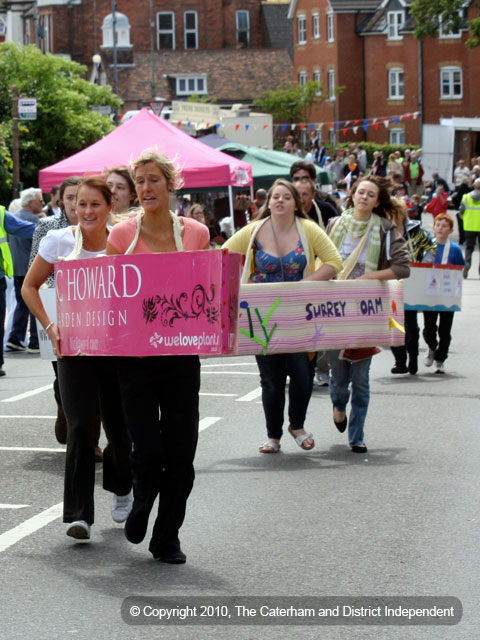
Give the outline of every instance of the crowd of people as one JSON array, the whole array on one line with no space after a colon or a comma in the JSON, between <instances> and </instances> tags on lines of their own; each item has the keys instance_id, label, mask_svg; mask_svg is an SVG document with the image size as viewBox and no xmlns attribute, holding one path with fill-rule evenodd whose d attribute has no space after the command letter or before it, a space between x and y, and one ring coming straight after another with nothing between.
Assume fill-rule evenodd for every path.
<instances>
[{"instance_id":1,"label":"crowd of people","mask_svg":"<svg viewBox=\"0 0 480 640\"><path fill-rule=\"evenodd\" d=\"M449 184L434 172L430 185L424 185L421 151L391 154L387 161L379 151L369 168L363 145L328 156L325 145L315 139L313 160L299 158L291 166L289 179L277 179L268 190L258 190L253 198L237 196L234 229L223 226L200 200L182 207L181 215L170 211L171 195L183 185L180 172L169 159L155 151L145 151L130 167L112 167L102 176L84 178L73 176L52 190L49 204L44 209L42 191L30 188L21 194L16 214L0 206L0 234L10 242L0 242L0 331L4 332L7 280L13 276L17 305L6 343L9 350L39 353L35 321L27 325L31 313L49 337L56 355L54 393L58 411L55 426L56 439L67 446L64 486L64 519L67 535L77 540L89 540L94 519L95 462L103 460L103 488L112 493L112 519L125 525L125 537L134 545L144 541L155 500L159 502L149 547L154 558L174 565L187 561L178 539L195 476L194 465L199 419L200 362L198 356L112 357L63 356L58 327L41 300L40 288L55 286L53 264L58 260L89 259L104 255L209 250L222 246L245 255L241 282L255 283L408 278L412 261L465 266L466 277L480 226L480 163L468 172L462 160L455 171L455 195L469 182L459 201L459 217L463 219L466 244L465 262L459 245L449 239L455 222L440 205L449 198ZM369 374L376 348L335 350L316 354L302 353L257 355L267 438L258 447L261 454L276 454L281 450L288 379L288 432L303 451L315 448L315 436L304 428L315 379L329 386L334 427L341 433L347 432L349 449L354 453L366 453L365 426L370 400ZM444 374L454 313L425 311L423 335L427 348L424 365ZM405 311L405 346L391 348L396 361L391 374L417 374L420 330L416 311ZM335 175L331 192L320 191L317 185L317 164L322 164ZM434 216L433 237L422 227L422 208ZM103 451L99 448L101 423L108 443ZM286 150L297 153L293 141L286 139ZM6 375L1 361L0 375Z\"/></svg>"}]
</instances>

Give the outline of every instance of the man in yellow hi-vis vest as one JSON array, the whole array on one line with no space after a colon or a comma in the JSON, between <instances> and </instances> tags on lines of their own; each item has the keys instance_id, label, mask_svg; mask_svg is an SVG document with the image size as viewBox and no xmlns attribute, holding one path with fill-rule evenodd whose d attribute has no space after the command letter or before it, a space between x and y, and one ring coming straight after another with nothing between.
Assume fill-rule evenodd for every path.
<instances>
[{"instance_id":1,"label":"man in yellow hi-vis vest","mask_svg":"<svg viewBox=\"0 0 480 640\"><path fill-rule=\"evenodd\" d=\"M480 246L480 179L476 179L473 185L473 191L464 195L460 206L459 213L462 219L465 236L465 257L464 278L468 278L468 273L471 266L472 258L477 238Z\"/></svg>"},{"instance_id":2,"label":"man in yellow hi-vis vest","mask_svg":"<svg viewBox=\"0 0 480 640\"><path fill-rule=\"evenodd\" d=\"M31 238L35 230L36 226L34 223L25 221L8 212L4 207L0 205L0 305L0 376L4 376L5 372L3 366L4 362L3 349L6 302L6 284L5 275L13 277L13 262L8 241L7 234L17 237L24 238Z\"/></svg>"}]
</instances>

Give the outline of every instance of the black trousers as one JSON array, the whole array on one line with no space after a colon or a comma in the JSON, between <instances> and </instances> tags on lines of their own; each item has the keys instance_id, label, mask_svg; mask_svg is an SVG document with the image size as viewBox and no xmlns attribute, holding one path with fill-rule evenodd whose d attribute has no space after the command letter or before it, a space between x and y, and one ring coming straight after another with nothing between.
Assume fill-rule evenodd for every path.
<instances>
[{"instance_id":1,"label":"black trousers","mask_svg":"<svg viewBox=\"0 0 480 640\"><path fill-rule=\"evenodd\" d=\"M187 500L193 486L195 474L193 465L198 437L200 372L200 364L198 356L158 356L139 358L128 357L116 359L125 414L133 445L131 460L133 479L134 502L133 509L149 510L159 493L158 514L154 526L149 549L155 557L169 543L178 539L178 532L184 520Z\"/></svg>"},{"instance_id":2,"label":"black trousers","mask_svg":"<svg viewBox=\"0 0 480 640\"><path fill-rule=\"evenodd\" d=\"M404 314L405 330L405 344L401 346L391 347L391 350L395 358L396 363L401 366L406 366L407 360L407 353L409 357L417 357L419 352L419 336L420 334L417 317L417 311L411 310L405 310Z\"/></svg>"},{"instance_id":3,"label":"black trousers","mask_svg":"<svg viewBox=\"0 0 480 640\"><path fill-rule=\"evenodd\" d=\"M131 442L124 419L120 391L114 357L72 356L58 360L58 375L61 398L68 425L64 493L64 523L83 519L89 524L94 523L95 447L94 425L99 403L108 444L103 453L103 489L119 495L127 495L133 486L129 461Z\"/></svg>"},{"instance_id":4,"label":"black trousers","mask_svg":"<svg viewBox=\"0 0 480 640\"><path fill-rule=\"evenodd\" d=\"M434 312L436 311L424 311L424 324L423 337L428 346L434 353L434 361L443 362L447 359L449 346L451 342L451 332L454 316L454 312L450 311ZM437 330L438 332L438 341L437 338Z\"/></svg>"},{"instance_id":5,"label":"black trousers","mask_svg":"<svg viewBox=\"0 0 480 640\"><path fill-rule=\"evenodd\" d=\"M471 266L472 258L477 240L480 248L480 232L472 231L465 231L465 261L469 267Z\"/></svg>"}]
</instances>

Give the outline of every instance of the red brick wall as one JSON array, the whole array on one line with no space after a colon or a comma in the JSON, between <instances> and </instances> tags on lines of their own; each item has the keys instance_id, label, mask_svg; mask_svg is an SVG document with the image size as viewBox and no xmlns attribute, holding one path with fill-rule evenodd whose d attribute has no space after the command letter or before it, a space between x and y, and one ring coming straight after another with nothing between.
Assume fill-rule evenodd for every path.
<instances>
[{"instance_id":1,"label":"red brick wall","mask_svg":"<svg viewBox=\"0 0 480 640\"><path fill-rule=\"evenodd\" d=\"M296 79L298 79L298 73L303 70L307 71L309 81L313 80L314 69L320 69L324 94L328 96L328 69L335 70L336 86L345 86L344 92L337 96L337 121L353 120L363 116L362 104L363 86L361 59L361 39L355 33L355 14L334 14L334 43L327 42L327 24L326 15L329 10L329 3L325 0L300 0L297 4L297 11L294 20L294 58ZM334 115L333 104L324 100L312 109L311 122L332 123ZM298 45L297 15L307 15L307 45ZM312 13L320 13L320 39L313 39L313 30ZM336 137L340 142L361 139L361 135L348 131L347 135L340 134ZM322 128L322 138L329 140L329 127L325 124Z\"/></svg>"},{"instance_id":2,"label":"red brick wall","mask_svg":"<svg viewBox=\"0 0 480 640\"><path fill-rule=\"evenodd\" d=\"M175 28L176 50L182 50L184 46L184 11L197 10L198 36L198 49L215 49L237 46L235 14L236 10L248 10L250 17L250 47L262 47L261 24L261 0L178 0L174 3L169 0L155 0L154 5L154 21L159 11L175 11ZM94 3L88 2L73 6L69 9L65 6L55 6L54 16L53 35L55 53L68 53L76 60L85 64L91 64L92 55L101 51L103 18L111 12L111 0L97 0L94 14ZM117 0L117 10L127 16L131 26L130 41L136 52L150 51L149 6L148 0L141 0L133 3L129 0ZM155 49L157 44L155 30Z\"/></svg>"},{"instance_id":3,"label":"red brick wall","mask_svg":"<svg viewBox=\"0 0 480 640\"><path fill-rule=\"evenodd\" d=\"M418 110L418 75L417 71L418 41L412 36L404 36L403 40L388 41L386 35L365 36L365 66L366 72L365 85L367 118L397 115ZM398 100L390 100L388 93L388 68L404 68L404 99ZM407 144L418 144L420 140L418 120L407 119L398 124L391 124L390 128L405 128L405 139ZM373 142L388 142L389 134L382 123L377 130L370 125L367 134L367 140Z\"/></svg>"}]
</instances>

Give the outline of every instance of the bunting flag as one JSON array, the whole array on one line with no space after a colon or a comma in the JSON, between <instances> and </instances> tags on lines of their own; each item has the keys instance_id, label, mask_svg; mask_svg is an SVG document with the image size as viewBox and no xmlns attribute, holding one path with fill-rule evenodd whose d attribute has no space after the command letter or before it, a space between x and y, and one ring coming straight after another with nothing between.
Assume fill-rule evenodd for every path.
<instances>
[{"instance_id":1,"label":"bunting flag","mask_svg":"<svg viewBox=\"0 0 480 640\"><path fill-rule=\"evenodd\" d=\"M280 127L283 134L289 126L292 132L298 127L302 132L306 129L313 130L321 130L322 126L327 126L330 131L342 132L344 136L351 130L355 135L358 131L360 123L366 133L372 124L377 131L381 121L387 130L391 121L397 123L410 118L416 120L420 115L420 111L388 116L380 116L373 118L368 118L349 120L344 122L340 121L309 123L273 124L274 129ZM265 130L270 126L269 124L257 125L249 123L244 124L237 123L234 130L238 132L241 127L245 127L246 132L250 129L256 131L260 129ZM211 123L206 123L206 129L214 125L217 131L221 126L221 124L212 125ZM182 126L182 121L177 121L177 127ZM186 124L189 128L192 123L189 120Z\"/></svg>"},{"instance_id":2,"label":"bunting flag","mask_svg":"<svg viewBox=\"0 0 480 640\"><path fill-rule=\"evenodd\" d=\"M400 114L385 116L379 116L372 118L361 118L353 120L333 122L302 123L282 124L274 124L272 128L276 129L280 127L282 132L286 131L289 126L292 132L298 127L302 131L306 128L319 130L326 125L330 131L336 130L346 135L345 131L352 131L356 135L360 124L366 133L372 124L377 131L381 121L387 130L391 122L399 123L402 121L411 118L416 120L421 115L419 111ZM263 125L264 130L269 125Z\"/></svg>"}]
</instances>

